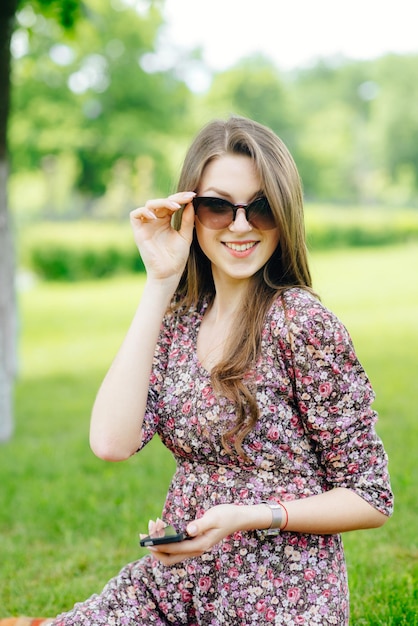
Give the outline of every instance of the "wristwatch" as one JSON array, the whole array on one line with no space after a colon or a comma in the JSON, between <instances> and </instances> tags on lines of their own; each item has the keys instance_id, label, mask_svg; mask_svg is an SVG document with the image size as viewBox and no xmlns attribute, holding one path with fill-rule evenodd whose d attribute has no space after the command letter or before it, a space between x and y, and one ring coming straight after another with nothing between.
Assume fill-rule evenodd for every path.
<instances>
[{"instance_id":1,"label":"wristwatch","mask_svg":"<svg viewBox=\"0 0 418 626\"><path fill-rule=\"evenodd\" d=\"M283 519L283 510L280 505L273 501L263 501L262 503L269 507L272 513L272 522L269 528L261 531L264 536L276 536L279 534Z\"/></svg>"}]
</instances>

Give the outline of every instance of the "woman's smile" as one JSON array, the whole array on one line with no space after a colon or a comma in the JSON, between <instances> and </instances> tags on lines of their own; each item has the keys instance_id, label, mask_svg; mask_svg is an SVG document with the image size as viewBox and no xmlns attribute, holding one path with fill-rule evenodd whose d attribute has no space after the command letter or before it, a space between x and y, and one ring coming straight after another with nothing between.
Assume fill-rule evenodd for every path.
<instances>
[{"instance_id":1,"label":"woman's smile","mask_svg":"<svg viewBox=\"0 0 418 626\"><path fill-rule=\"evenodd\" d=\"M239 258L243 258L249 256L255 249L258 244L258 241L246 241L242 242L222 242L234 257L235 256Z\"/></svg>"}]
</instances>

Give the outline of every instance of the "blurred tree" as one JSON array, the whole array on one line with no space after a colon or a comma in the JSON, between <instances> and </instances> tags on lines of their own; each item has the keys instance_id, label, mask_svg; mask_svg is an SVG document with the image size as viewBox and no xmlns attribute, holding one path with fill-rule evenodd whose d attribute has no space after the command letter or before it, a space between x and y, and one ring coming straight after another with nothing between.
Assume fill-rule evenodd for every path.
<instances>
[{"instance_id":1,"label":"blurred tree","mask_svg":"<svg viewBox=\"0 0 418 626\"><path fill-rule=\"evenodd\" d=\"M0 155L0 441L8 440L12 431L12 393L16 359L15 336L16 308L14 290L14 259L11 230L7 202L7 187L8 169L7 146L7 124L10 100L10 43L17 0L5 0L0 7Z\"/></svg>"},{"instance_id":2,"label":"blurred tree","mask_svg":"<svg viewBox=\"0 0 418 626\"><path fill-rule=\"evenodd\" d=\"M348 61L342 58L325 59L311 67L295 72L292 83L295 111L301 131L297 137L299 164L308 197L317 199L398 205L412 204L418 201L418 145L416 138L418 131L418 110L415 104L418 94L418 55L386 55L373 61Z\"/></svg>"},{"instance_id":3,"label":"blurred tree","mask_svg":"<svg viewBox=\"0 0 418 626\"><path fill-rule=\"evenodd\" d=\"M349 62L342 59L335 58L322 60L313 66L296 72L293 83L295 110L302 131L298 134L297 141L300 168L307 196L311 198L342 201L349 201L363 199L363 181L368 165L367 158L367 102L359 97L358 88L369 78L369 67L367 63L359 62Z\"/></svg>"},{"instance_id":4,"label":"blurred tree","mask_svg":"<svg viewBox=\"0 0 418 626\"><path fill-rule=\"evenodd\" d=\"M16 0L2 0L0 7L0 169L0 441L4 441L10 438L13 428L13 382L16 371L16 303L14 285L15 279L14 256L10 221L7 198L8 162L8 148L7 137L10 103L10 78L11 62L10 43L15 24L15 16L16 12L23 2ZM72 25L76 17L79 3L75 0L38 0L37 4L42 7L49 13L55 13L60 22L68 28Z\"/></svg>"},{"instance_id":5,"label":"blurred tree","mask_svg":"<svg viewBox=\"0 0 418 626\"><path fill-rule=\"evenodd\" d=\"M176 133L187 119L187 107L190 92L172 64L168 71L159 60L155 50L158 32L162 22L161 9L163 0L112 0L111 4L97 0L4 0L0 8L2 56L0 60L1 121L0 172L2 179L0 251L1 256L0 339L0 393L2 424L0 438L7 439L11 431L11 384L15 370L15 332L14 263L6 191L8 161L6 135L13 158L13 170L32 172L44 177L46 201L55 215L62 198L62 190L74 186L83 194L93 197L105 193L110 186L109 200L113 204L102 213L115 216L115 208L123 206L124 214L129 210L126 186L149 193L153 177L164 192L171 186L171 155L175 150ZM13 108L9 117L10 84L13 88ZM11 48L14 58L12 80L10 76Z\"/></svg>"},{"instance_id":6,"label":"blurred tree","mask_svg":"<svg viewBox=\"0 0 418 626\"><path fill-rule=\"evenodd\" d=\"M372 90L370 123L372 136L371 151L379 177L376 191L395 205L416 203L418 198L418 109L416 105L418 97L418 55L399 56L390 54L378 59L373 66L373 81L368 86Z\"/></svg>"},{"instance_id":7,"label":"blurred tree","mask_svg":"<svg viewBox=\"0 0 418 626\"><path fill-rule=\"evenodd\" d=\"M210 116L219 115L223 116L233 113L252 118L271 128L288 144L291 150L294 143L295 121L293 112L291 91L284 79L280 75L274 63L259 53L239 62L232 68L216 75L212 83L209 93L202 98L203 106Z\"/></svg>"},{"instance_id":8,"label":"blurred tree","mask_svg":"<svg viewBox=\"0 0 418 626\"><path fill-rule=\"evenodd\" d=\"M160 193L171 185L172 149L170 142L177 135L185 132L190 91L173 69L160 68L154 50L162 21L160 2L144 3L144 12L138 13L139 2L112 1L112 5L94 0L85 0L86 19L81 18L76 24L75 37L63 39L56 33L56 22L37 20L29 28L25 26L26 16L21 16L18 34L31 39L26 52L15 61L14 83L16 87L10 135L15 166L18 171L33 170L42 165L49 184L59 171L62 158L70 153L75 160L74 185L83 197L85 210L97 205L95 198L105 195L111 180L113 189L118 186L117 175L123 171L123 179L132 189L137 188L136 180L149 176L149 163L153 163L153 174ZM137 157L148 157L146 172L142 170L143 160ZM129 202L124 203L124 216L129 208ZM107 207L108 216L112 207ZM123 167L117 164L122 160Z\"/></svg>"}]
</instances>

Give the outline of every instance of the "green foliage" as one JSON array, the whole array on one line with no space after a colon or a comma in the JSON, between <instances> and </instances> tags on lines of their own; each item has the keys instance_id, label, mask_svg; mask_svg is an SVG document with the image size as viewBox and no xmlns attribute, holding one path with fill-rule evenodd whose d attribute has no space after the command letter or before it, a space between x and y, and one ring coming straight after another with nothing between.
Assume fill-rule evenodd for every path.
<instances>
[{"instance_id":1,"label":"green foliage","mask_svg":"<svg viewBox=\"0 0 418 626\"><path fill-rule=\"evenodd\" d=\"M50 280L61 280L70 281L94 278L101 278L105 276L121 272L138 271L144 269L140 262L140 257L125 250L110 244L101 249L81 249L74 246L71 250L67 247L52 244L44 249L37 247L32 254L32 268L40 276Z\"/></svg>"},{"instance_id":2,"label":"green foliage","mask_svg":"<svg viewBox=\"0 0 418 626\"><path fill-rule=\"evenodd\" d=\"M0 617L14 614L53 615L98 591L124 564L141 556L137 535L160 513L174 464L166 450L156 440L138 455L121 464L106 463L95 458L88 447L88 421L95 393L133 316L143 282L142 276L127 276L80 284L42 283L20 294L22 367L16 390L16 431L14 439L1 447L0 464L2 487L0 491L0 532L3 540L0 564ZM325 304L337 313L350 330L358 353L377 392L378 428L388 451L396 504L394 517L381 529L351 533L344 535L351 593L352 625L395 626L416 624L418 578L417 509L416 486L418 479L414 442L418 439L416 375L418 283L411 280L409 269L417 267L418 250L417 245L315 253L312 258L314 284Z\"/></svg>"},{"instance_id":3,"label":"green foliage","mask_svg":"<svg viewBox=\"0 0 418 626\"><path fill-rule=\"evenodd\" d=\"M235 66L215 75L206 94L196 94L184 83L185 68L202 65L198 50L182 58L177 50L168 55L161 36L163 0L133 4L123 0L107 4L98 0L34 1L21 4L15 38L27 43L27 50L15 55L13 66L13 110L9 134L13 159L12 208L20 216L27 198L21 177L36 176L38 185L52 186L55 178L65 179L67 165L72 159L71 187L59 201L49 192L35 210L36 216L77 215L121 215L123 209L112 204L114 185L124 187L125 210L150 198L173 190L186 145L201 125L214 117L236 113L251 117L273 128L289 146L302 176L308 200L394 206L418 206L418 133L417 84L418 55L390 55L371 61L324 60L309 67L282 73L271 61L258 54L240 61ZM97 197L104 200L96 212Z\"/></svg>"},{"instance_id":4,"label":"green foliage","mask_svg":"<svg viewBox=\"0 0 418 626\"><path fill-rule=\"evenodd\" d=\"M18 5L18 9L20 9L25 5L31 5L35 10L40 11L49 17L54 19L65 28L69 29L73 28L75 23L80 16L83 4L82 0L19 0Z\"/></svg>"},{"instance_id":5,"label":"green foliage","mask_svg":"<svg viewBox=\"0 0 418 626\"><path fill-rule=\"evenodd\" d=\"M75 187L88 198L104 194L116 164L123 158L129 165L132 178L142 179L137 164L138 157L145 155L153 160L153 175L156 183L168 189L171 183L173 165L166 148L165 135L178 132L186 122L188 90L173 72L146 72L142 67L144 57L154 52L155 40L162 21L158 2L153 2L143 15L122 1L117 11L99 0L85 0L83 14L69 34L63 33L57 22L33 12L37 5L26 7L18 16L18 26L15 36L29 42L28 51L14 62L13 82L14 86L13 111L10 127L10 143L17 171L47 169L46 158L57 161L62 153L71 153L77 161ZM46 170L46 176L55 174Z\"/></svg>"},{"instance_id":6,"label":"green foliage","mask_svg":"<svg viewBox=\"0 0 418 626\"><path fill-rule=\"evenodd\" d=\"M42 224L30 228L23 236L19 247L22 265L46 280L59 280L68 281L83 280L91 278L100 278L119 273L143 271L144 267L127 224L94 222L59 222Z\"/></svg>"},{"instance_id":7,"label":"green foliage","mask_svg":"<svg viewBox=\"0 0 418 626\"><path fill-rule=\"evenodd\" d=\"M88 221L84 220L75 222L43 222L23 228L19 236L19 262L22 267L28 269L44 279L70 281L100 278L118 273L143 271L144 267L127 222L118 222ZM308 245L311 250L323 250L341 247L377 246L418 240L418 211L398 210L394 211L373 209L347 208L313 205L308 205L306 212L307 234Z\"/></svg>"},{"instance_id":8,"label":"green foliage","mask_svg":"<svg viewBox=\"0 0 418 626\"><path fill-rule=\"evenodd\" d=\"M316 250L345 247L376 246L408 242L418 239L418 210L393 210L362 207L344 207L321 205L308 205L306 211L306 225L307 239L309 248Z\"/></svg>"},{"instance_id":9,"label":"green foliage","mask_svg":"<svg viewBox=\"0 0 418 626\"><path fill-rule=\"evenodd\" d=\"M418 131L418 119L416 107L409 105L418 95L415 77L418 66L418 55L401 56L387 55L374 61L356 62L325 60L310 68L296 73L293 85L294 99L301 131L298 136L298 162L308 197L323 199L356 200L362 202L377 202L394 205L416 204L418 199L417 178L417 147L414 138Z\"/></svg>"},{"instance_id":10,"label":"green foliage","mask_svg":"<svg viewBox=\"0 0 418 626\"><path fill-rule=\"evenodd\" d=\"M261 55L257 55L242 60L234 67L215 76L209 93L201 97L200 105L207 113L208 118L215 117L226 117L232 113L246 116L272 128L275 132L291 145L295 121L292 113L293 107L291 92L285 80L273 63Z\"/></svg>"},{"instance_id":11,"label":"green foliage","mask_svg":"<svg viewBox=\"0 0 418 626\"><path fill-rule=\"evenodd\" d=\"M374 158L380 157L381 163L385 163L389 174L396 180L400 178L406 166L411 172L413 177L412 183L415 188L418 181L417 175L418 165L418 146L414 136L418 127L418 113L417 108L408 104L418 98L418 86L415 79L417 72L418 56L401 57L396 55L389 55L375 62L373 69L376 84L385 88L385 97L377 98L370 116L370 121L377 139L375 145Z\"/></svg>"}]
</instances>

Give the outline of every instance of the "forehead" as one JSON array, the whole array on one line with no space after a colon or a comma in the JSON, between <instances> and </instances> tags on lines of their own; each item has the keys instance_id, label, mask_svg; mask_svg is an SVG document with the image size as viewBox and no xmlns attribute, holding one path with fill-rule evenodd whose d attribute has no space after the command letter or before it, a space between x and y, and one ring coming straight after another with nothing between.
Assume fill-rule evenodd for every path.
<instances>
[{"instance_id":1,"label":"forehead","mask_svg":"<svg viewBox=\"0 0 418 626\"><path fill-rule=\"evenodd\" d=\"M261 188L261 179L255 165L254 161L248 155L232 154L225 154L210 161L204 169L199 186L199 194L204 195L205 193L218 194L231 198L237 202L241 201L245 202L252 198Z\"/></svg>"}]
</instances>

